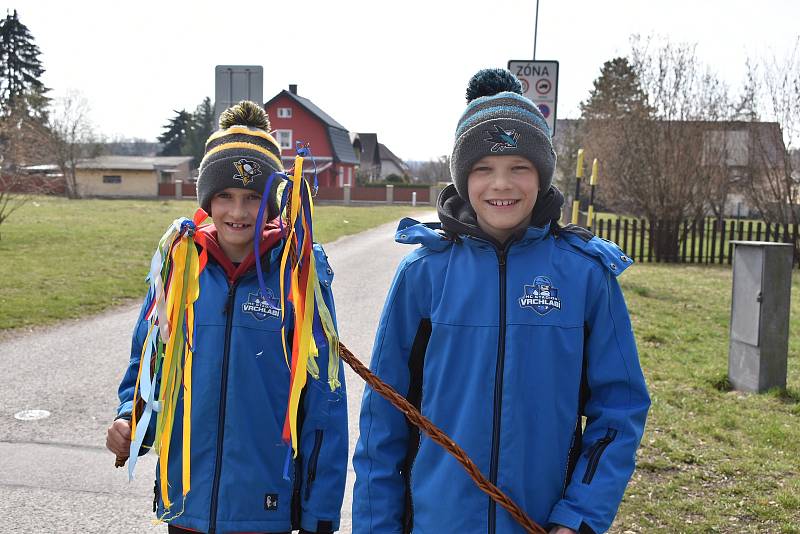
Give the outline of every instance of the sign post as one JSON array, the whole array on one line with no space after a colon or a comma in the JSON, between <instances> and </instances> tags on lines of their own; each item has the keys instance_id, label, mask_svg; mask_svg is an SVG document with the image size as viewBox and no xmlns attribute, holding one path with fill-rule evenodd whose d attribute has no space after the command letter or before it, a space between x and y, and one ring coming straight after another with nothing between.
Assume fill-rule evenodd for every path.
<instances>
[{"instance_id":1,"label":"sign post","mask_svg":"<svg viewBox=\"0 0 800 534\"><path fill-rule=\"evenodd\" d=\"M215 124L217 123L222 112L226 109L242 100L249 100L263 106L263 67L253 65L249 66L241 65L217 65L215 69Z\"/></svg>"},{"instance_id":2,"label":"sign post","mask_svg":"<svg viewBox=\"0 0 800 534\"><path fill-rule=\"evenodd\" d=\"M532 100L541 111L553 135L555 134L557 99L557 93L559 62L555 61L523 60L510 60L507 67L522 83L523 95Z\"/></svg>"}]
</instances>

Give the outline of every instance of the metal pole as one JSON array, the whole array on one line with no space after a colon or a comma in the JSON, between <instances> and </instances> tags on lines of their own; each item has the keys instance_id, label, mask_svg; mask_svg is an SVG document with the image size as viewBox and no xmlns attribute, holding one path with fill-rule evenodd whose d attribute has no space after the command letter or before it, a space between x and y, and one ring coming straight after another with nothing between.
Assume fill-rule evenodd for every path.
<instances>
[{"instance_id":1,"label":"metal pole","mask_svg":"<svg viewBox=\"0 0 800 534\"><path fill-rule=\"evenodd\" d=\"M538 18L539 4L539 0L537 0L536 3L535 26L534 35L534 39L533 60L537 59L536 58L536 49L538 30Z\"/></svg>"},{"instance_id":2,"label":"metal pole","mask_svg":"<svg viewBox=\"0 0 800 534\"><path fill-rule=\"evenodd\" d=\"M595 158L592 165L592 172L590 180L590 203L588 208L587 221L587 228L591 229L593 224L594 210L594 203L595 189L597 181L598 175L598 160Z\"/></svg>"},{"instance_id":3,"label":"metal pole","mask_svg":"<svg viewBox=\"0 0 800 534\"><path fill-rule=\"evenodd\" d=\"M575 195L572 206L571 223L577 225L579 222L580 198L580 183L583 176L583 170L584 150L579 148L578 152L576 172L576 176Z\"/></svg>"}]
</instances>

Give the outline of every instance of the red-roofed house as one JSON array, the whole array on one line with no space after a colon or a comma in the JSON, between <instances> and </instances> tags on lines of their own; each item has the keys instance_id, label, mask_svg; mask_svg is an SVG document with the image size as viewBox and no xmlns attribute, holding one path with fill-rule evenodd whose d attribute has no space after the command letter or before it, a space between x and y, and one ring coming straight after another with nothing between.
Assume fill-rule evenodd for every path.
<instances>
[{"instance_id":1,"label":"red-roofed house","mask_svg":"<svg viewBox=\"0 0 800 534\"><path fill-rule=\"evenodd\" d=\"M308 99L297 95L297 85L290 85L288 90L283 90L263 105L269 116L274 136L281 146L281 155L285 168L292 168L295 155L295 144L298 140L309 144L317 166L317 174L320 187L342 187L346 185L355 185L355 168L358 164L347 129L327 114ZM304 166L304 172L312 172L313 168L309 160Z\"/></svg>"}]
</instances>

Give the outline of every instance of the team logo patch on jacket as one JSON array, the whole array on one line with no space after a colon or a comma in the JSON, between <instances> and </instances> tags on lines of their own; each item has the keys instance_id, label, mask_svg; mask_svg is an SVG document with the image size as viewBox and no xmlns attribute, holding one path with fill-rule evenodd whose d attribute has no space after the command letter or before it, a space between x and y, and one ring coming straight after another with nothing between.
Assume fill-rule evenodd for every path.
<instances>
[{"instance_id":1,"label":"team logo patch on jacket","mask_svg":"<svg viewBox=\"0 0 800 534\"><path fill-rule=\"evenodd\" d=\"M246 186L253 181L255 177L261 175L260 164L243 158L233 163L233 164L238 174L234 174L233 178L242 182L244 186Z\"/></svg>"},{"instance_id":2,"label":"team logo patch on jacket","mask_svg":"<svg viewBox=\"0 0 800 534\"><path fill-rule=\"evenodd\" d=\"M562 306L561 300L558 296L558 289L553 286L551 280L545 276L536 276L532 285L524 285L524 295L519 298L519 303L522 308L531 308L542 316L554 309L560 310Z\"/></svg>"},{"instance_id":3,"label":"team logo patch on jacket","mask_svg":"<svg viewBox=\"0 0 800 534\"><path fill-rule=\"evenodd\" d=\"M249 313L257 320L264 320L270 317L280 318L280 304L278 299L268 287L266 296L262 296L259 292L248 294L248 300L242 304L242 312Z\"/></svg>"}]
</instances>

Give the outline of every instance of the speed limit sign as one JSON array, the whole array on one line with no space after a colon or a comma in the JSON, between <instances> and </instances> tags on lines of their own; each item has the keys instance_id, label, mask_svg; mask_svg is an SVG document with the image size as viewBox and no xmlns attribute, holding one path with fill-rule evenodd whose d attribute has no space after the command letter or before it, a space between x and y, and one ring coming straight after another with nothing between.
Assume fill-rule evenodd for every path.
<instances>
[{"instance_id":1,"label":"speed limit sign","mask_svg":"<svg viewBox=\"0 0 800 534\"><path fill-rule=\"evenodd\" d=\"M552 133L555 134L557 99L558 71L559 61L521 60L510 60L507 67L521 82L524 95L533 101L541 111Z\"/></svg>"}]
</instances>

